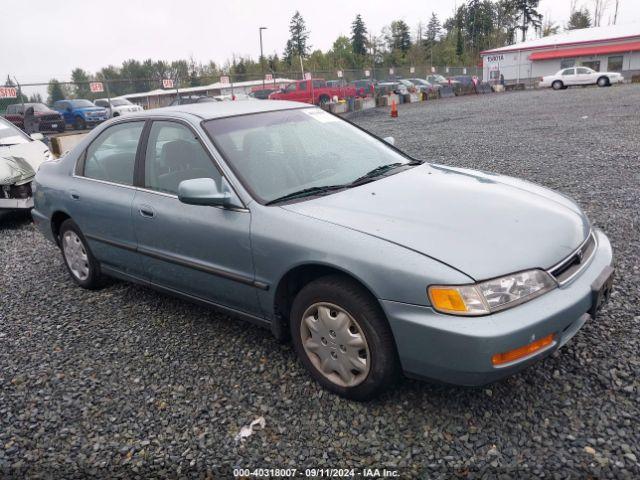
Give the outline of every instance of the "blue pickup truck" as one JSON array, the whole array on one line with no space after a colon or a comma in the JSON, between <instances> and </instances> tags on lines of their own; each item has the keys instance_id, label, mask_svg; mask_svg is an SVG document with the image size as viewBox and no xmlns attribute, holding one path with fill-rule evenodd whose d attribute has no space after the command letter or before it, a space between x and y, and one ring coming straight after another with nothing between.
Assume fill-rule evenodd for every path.
<instances>
[{"instance_id":1,"label":"blue pickup truck","mask_svg":"<svg viewBox=\"0 0 640 480\"><path fill-rule=\"evenodd\" d=\"M82 130L90 126L94 126L108 119L109 115L107 109L97 106L90 101L85 99L72 99L68 100L59 100L54 103L53 109L61 113L67 125L72 125L75 130Z\"/></svg>"}]
</instances>

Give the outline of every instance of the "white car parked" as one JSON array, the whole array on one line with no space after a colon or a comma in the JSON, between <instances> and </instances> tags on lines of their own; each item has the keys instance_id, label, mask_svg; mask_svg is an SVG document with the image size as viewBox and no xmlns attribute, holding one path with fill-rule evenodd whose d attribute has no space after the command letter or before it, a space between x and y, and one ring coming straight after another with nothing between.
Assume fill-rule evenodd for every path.
<instances>
[{"instance_id":1,"label":"white car parked","mask_svg":"<svg viewBox=\"0 0 640 480\"><path fill-rule=\"evenodd\" d=\"M95 105L107 109L110 118L116 117L130 113L139 112L144 110L143 107L136 105L124 98L112 98L110 102L108 98L94 100Z\"/></svg>"},{"instance_id":2,"label":"white car parked","mask_svg":"<svg viewBox=\"0 0 640 480\"><path fill-rule=\"evenodd\" d=\"M586 67L572 67L560 70L556 74L542 77L539 83L539 87L551 87L555 90L565 89L569 86L596 84L601 87L605 87L617 83L622 83L625 79L620 73L614 72L598 72Z\"/></svg>"},{"instance_id":3,"label":"white car parked","mask_svg":"<svg viewBox=\"0 0 640 480\"><path fill-rule=\"evenodd\" d=\"M43 162L53 160L53 157L47 146L42 141L44 137L41 132L28 135L11 123L0 117L0 212L12 210L27 210L33 208L33 196L31 186L32 181L38 169Z\"/></svg>"}]
</instances>

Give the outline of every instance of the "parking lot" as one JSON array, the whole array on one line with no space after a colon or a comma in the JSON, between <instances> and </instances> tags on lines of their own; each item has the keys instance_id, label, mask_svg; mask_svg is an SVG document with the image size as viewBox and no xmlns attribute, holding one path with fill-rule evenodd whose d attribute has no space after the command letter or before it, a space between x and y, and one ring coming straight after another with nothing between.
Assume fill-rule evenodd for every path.
<instances>
[{"instance_id":1,"label":"parking lot","mask_svg":"<svg viewBox=\"0 0 640 480\"><path fill-rule=\"evenodd\" d=\"M517 176L557 190L577 200L594 224L605 231L613 243L617 273L613 296L597 320L587 324L565 348L512 378L483 388L471 389L404 380L375 402L356 403L334 396L315 384L299 364L290 345L280 345L268 331L142 287L116 282L99 291L85 291L72 284L56 248L44 240L26 217L13 215L0 218L0 286L4 303L0 308L0 472L36 476L53 474L64 478L156 476L225 478L233 467L396 467L404 477L474 476L489 471L520 476L636 478L640 475L640 309L640 84L609 88L579 88L556 92L548 90L472 96L402 105L395 120L385 108L358 113L352 120L382 137L395 136L396 145L419 159ZM234 439L241 427L263 415L267 425L241 443Z\"/></svg>"}]
</instances>

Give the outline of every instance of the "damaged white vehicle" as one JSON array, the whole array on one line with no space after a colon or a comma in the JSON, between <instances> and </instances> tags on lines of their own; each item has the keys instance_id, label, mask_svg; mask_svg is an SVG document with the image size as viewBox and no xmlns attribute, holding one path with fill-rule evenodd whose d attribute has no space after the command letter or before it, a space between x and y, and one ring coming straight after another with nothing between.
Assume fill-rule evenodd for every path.
<instances>
[{"instance_id":1,"label":"damaged white vehicle","mask_svg":"<svg viewBox=\"0 0 640 480\"><path fill-rule=\"evenodd\" d=\"M40 133L35 133L29 136L9 122L0 117L0 211L32 209L33 203L31 183L39 167L43 162L53 159L52 155L48 147L41 140L45 137Z\"/></svg>"}]
</instances>

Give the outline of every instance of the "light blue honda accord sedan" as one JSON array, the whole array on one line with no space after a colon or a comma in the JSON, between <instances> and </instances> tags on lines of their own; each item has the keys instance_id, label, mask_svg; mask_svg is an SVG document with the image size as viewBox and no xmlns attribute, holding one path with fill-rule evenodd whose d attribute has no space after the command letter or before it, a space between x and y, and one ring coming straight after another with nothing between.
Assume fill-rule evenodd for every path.
<instances>
[{"instance_id":1,"label":"light blue honda accord sedan","mask_svg":"<svg viewBox=\"0 0 640 480\"><path fill-rule=\"evenodd\" d=\"M345 397L361 400L371 398L403 374L462 385L480 385L505 377L550 354L568 341L609 297L613 277L611 245L605 234L594 228L575 202L555 192L515 178L416 161L393 146L393 139L380 139L342 119L312 106L282 101L195 103L143 112L105 122L60 160L43 163L35 178L33 219L42 232L60 247L71 278L83 288L98 288L104 275L127 280L222 309L269 328L279 340L291 339L300 361L318 383Z\"/></svg>"}]
</instances>

